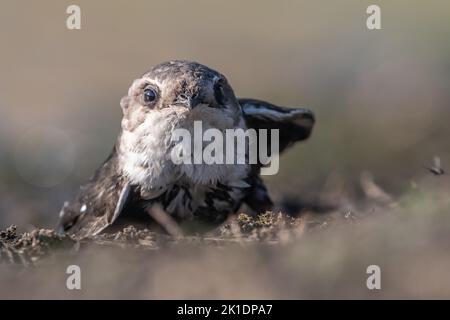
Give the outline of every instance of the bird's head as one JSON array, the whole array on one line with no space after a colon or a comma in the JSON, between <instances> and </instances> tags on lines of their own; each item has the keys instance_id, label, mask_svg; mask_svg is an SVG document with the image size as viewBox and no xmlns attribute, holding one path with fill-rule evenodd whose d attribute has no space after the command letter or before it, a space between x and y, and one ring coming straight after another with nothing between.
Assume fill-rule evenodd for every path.
<instances>
[{"instance_id":1,"label":"bird's head","mask_svg":"<svg viewBox=\"0 0 450 320\"><path fill-rule=\"evenodd\" d=\"M122 124L123 128L130 131L145 122L147 117L155 114L166 115L177 113L182 118L190 120L199 120L218 128L234 128L242 117L242 111L232 89L227 80L222 74L196 62L176 60L160 64L152 68L141 77L135 80L129 89L128 93L121 101L124 117Z\"/></svg>"}]
</instances>

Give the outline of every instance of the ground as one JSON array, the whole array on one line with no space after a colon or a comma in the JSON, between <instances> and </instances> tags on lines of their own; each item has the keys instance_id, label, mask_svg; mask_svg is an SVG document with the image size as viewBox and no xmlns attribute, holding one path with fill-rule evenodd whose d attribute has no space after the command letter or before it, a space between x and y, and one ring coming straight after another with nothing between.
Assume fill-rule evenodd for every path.
<instances>
[{"instance_id":1,"label":"ground","mask_svg":"<svg viewBox=\"0 0 450 320\"><path fill-rule=\"evenodd\" d=\"M448 276L450 261L448 250L450 242L450 200L448 196L449 178L445 175L429 177L413 184L410 191L395 199L384 192L366 176L366 199L349 207L337 207L321 213L305 209L295 219L282 213L267 213L255 218L244 214L238 215L227 224L209 234L177 238L145 230L138 230L131 226L113 235L102 235L78 241L66 235L62 236L51 230L37 229L28 233L18 234L13 226L0 233L0 251L2 263L0 267L0 298L248 298L448 298L450 283ZM80 266L82 274L82 289L70 291L66 287L66 267L73 264ZM366 272L368 265L378 265L381 269L381 290L369 290L365 284L368 276Z\"/></svg>"}]
</instances>

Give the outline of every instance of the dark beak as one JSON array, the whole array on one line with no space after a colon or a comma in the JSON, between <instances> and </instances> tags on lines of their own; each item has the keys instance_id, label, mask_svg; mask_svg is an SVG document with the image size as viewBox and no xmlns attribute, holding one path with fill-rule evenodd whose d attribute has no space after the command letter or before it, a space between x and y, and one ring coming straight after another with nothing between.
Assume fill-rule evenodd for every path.
<instances>
[{"instance_id":1,"label":"dark beak","mask_svg":"<svg viewBox=\"0 0 450 320\"><path fill-rule=\"evenodd\" d=\"M198 94L190 95L184 94L182 94L178 96L177 99L175 103L178 105L182 105L189 108L189 109L193 109L200 104L201 104L202 100Z\"/></svg>"}]
</instances>

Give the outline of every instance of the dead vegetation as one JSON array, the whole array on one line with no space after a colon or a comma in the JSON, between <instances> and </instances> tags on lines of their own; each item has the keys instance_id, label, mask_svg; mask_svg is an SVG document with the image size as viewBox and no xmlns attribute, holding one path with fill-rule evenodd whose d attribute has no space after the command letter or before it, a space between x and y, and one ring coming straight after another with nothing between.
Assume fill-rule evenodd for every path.
<instances>
[{"instance_id":1,"label":"dead vegetation","mask_svg":"<svg viewBox=\"0 0 450 320\"><path fill-rule=\"evenodd\" d=\"M259 216L255 217L242 213L217 230L205 235L183 236L173 236L144 229L138 229L134 226L129 226L115 233L107 233L92 237L79 240L67 235L61 235L50 229L38 229L21 234L17 234L17 227L13 225L0 233L0 261L29 266L44 258L64 250L74 253L87 247L100 246L106 246L126 249L131 248L146 250L155 250L176 245L191 244L206 246L225 246L229 244L239 244L244 245L252 243L259 243L274 244L287 241L291 238L302 233L305 227L304 218L292 218L279 213L268 212Z\"/></svg>"}]
</instances>

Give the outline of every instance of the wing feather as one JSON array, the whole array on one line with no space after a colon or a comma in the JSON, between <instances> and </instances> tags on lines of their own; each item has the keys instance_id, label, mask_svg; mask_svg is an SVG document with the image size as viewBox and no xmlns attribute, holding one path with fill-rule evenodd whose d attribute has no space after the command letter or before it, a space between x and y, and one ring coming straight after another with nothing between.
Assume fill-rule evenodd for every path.
<instances>
[{"instance_id":1,"label":"wing feather","mask_svg":"<svg viewBox=\"0 0 450 320\"><path fill-rule=\"evenodd\" d=\"M124 210L131 196L132 192L130 185L125 178L118 173L116 151L114 149L110 156L94 175L86 185L82 187L75 199L71 202L65 203L60 214L59 231L69 233L81 238L98 234L112 224Z\"/></svg>"},{"instance_id":2,"label":"wing feather","mask_svg":"<svg viewBox=\"0 0 450 320\"><path fill-rule=\"evenodd\" d=\"M311 134L315 121L314 113L310 110L305 108L290 108L278 106L272 104L264 101L253 99L238 99L241 106L248 126L257 130L260 129L279 129L279 135L280 139L279 144L279 151L280 153L295 142L307 139Z\"/></svg>"}]
</instances>

